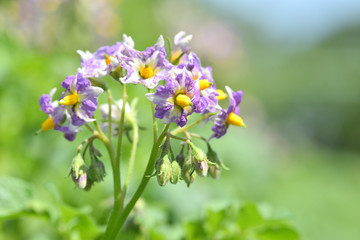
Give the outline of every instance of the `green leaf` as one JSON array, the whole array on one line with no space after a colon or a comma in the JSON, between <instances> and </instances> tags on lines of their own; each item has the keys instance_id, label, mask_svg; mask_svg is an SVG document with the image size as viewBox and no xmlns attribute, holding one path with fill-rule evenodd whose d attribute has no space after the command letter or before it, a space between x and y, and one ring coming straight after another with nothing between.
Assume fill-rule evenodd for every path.
<instances>
[{"instance_id":1,"label":"green leaf","mask_svg":"<svg viewBox=\"0 0 360 240\"><path fill-rule=\"evenodd\" d=\"M15 178L9 177L1 177L0 180L0 218L7 218L12 216L21 214L27 209L29 202L32 197L32 189L31 185L21 180Z\"/></svg>"},{"instance_id":2,"label":"green leaf","mask_svg":"<svg viewBox=\"0 0 360 240\"><path fill-rule=\"evenodd\" d=\"M185 225L185 239L194 239L192 240L201 239L206 239L206 235L207 236L204 230L202 221L200 220L194 220L192 221L188 221Z\"/></svg>"},{"instance_id":3,"label":"green leaf","mask_svg":"<svg viewBox=\"0 0 360 240\"><path fill-rule=\"evenodd\" d=\"M71 233L71 236L80 236L80 239L95 239L102 232L94 220L91 216L89 212L90 210L85 208L79 209L69 206L63 203L59 203L59 207L61 214L61 221L59 224L59 229L64 233L62 234L67 234Z\"/></svg>"},{"instance_id":4,"label":"green leaf","mask_svg":"<svg viewBox=\"0 0 360 240\"><path fill-rule=\"evenodd\" d=\"M284 224L278 223L276 224L270 224L266 226L260 230L257 231L256 235L259 240L296 240L300 239L298 234L294 229L289 226L288 226Z\"/></svg>"},{"instance_id":5,"label":"green leaf","mask_svg":"<svg viewBox=\"0 0 360 240\"><path fill-rule=\"evenodd\" d=\"M242 230L245 230L252 227L258 226L264 223L264 219L261 215L256 205L251 203L247 203L240 208L239 211L238 219L237 220L238 224Z\"/></svg>"},{"instance_id":6,"label":"green leaf","mask_svg":"<svg viewBox=\"0 0 360 240\"><path fill-rule=\"evenodd\" d=\"M167 54L167 57L166 57L168 61L170 61L172 52L172 46L171 41L169 37L166 38L165 46L165 50Z\"/></svg>"},{"instance_id":7,"label":"green leaf","mask_svg":"<svg viewBox=\"0 0 360 240\"><path fill-rule=\"evenodd\" d=\"M223 224L223 222L226 216L226 214L225 210L215 211L211 209L207 210L207 212L204 227L209 236L214 236L216 232L220 230Z\"/></svg>"}]
</instances>

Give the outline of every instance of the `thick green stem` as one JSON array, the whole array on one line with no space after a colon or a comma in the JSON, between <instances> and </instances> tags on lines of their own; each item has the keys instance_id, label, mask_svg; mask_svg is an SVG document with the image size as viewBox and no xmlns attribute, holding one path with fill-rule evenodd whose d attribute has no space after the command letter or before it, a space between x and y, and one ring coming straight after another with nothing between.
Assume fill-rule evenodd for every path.
<instances>
[{"instance_id":1,"label":"thick green stem","mask_svg":"<svg viewBox=\"0 0 360 240\"><path fill-rule=\"evenodd\" d=\"M105 234L105 239L112 239L106 237L113 231L116 224L116 220L117 216L121 213L123 206L123 200L126 196L122 196L121 185L120 163L121 155L121 150L123 134L124 123L125 115L125 108L127 99L126 86L122 84L123 88L123 103L121 111L121 116L119 124L118 137L117 149L116 154L114 158L112 167L113 167L114 194L114 204L112 212L109 219Z\"/></svg>"},{"instance_id":2,"label":"thick green stem","mask_svg":"<svg viewBox=\"0 0 360 240\"><path fill-rule=\"evenodd\" d=\"M148 183L150 179L150 177L154 170L156 158L158 154L159 148L168 131L170 124L166 124L165 128L153 146L147 166L141 181L136 191L129 202L118 217L117 218L115 222L116 224L114 228L114 230L110 235L106 235L104 239L116 239L117 234L120 232L121 228L123 225L130 212L134 207L138 199L139 199Z\"/></svg>"}]
</instances>

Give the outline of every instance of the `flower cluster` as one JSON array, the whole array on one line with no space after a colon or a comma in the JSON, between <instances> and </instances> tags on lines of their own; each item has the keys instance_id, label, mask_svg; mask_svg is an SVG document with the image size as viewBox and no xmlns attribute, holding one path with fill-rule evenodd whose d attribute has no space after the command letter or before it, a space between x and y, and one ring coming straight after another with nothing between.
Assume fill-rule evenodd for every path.
<instances>
[{"instance_id":1,"label":"flower cluster","mask_svg":"<svg viewBox=\"0 0 360 240\"><path fill-rule=\"evenodd\" d=\"M62 132L67 140L73 141L84 125L91 135L84 139L77 148L77 153L72 162L69 175L78 188L88 191L96 184L102 182L106 175L105 166L101 159L103 155L94 143L102 142L108 154L114 182L114 206L105 235L107 239L115 239L118 231L142 194L151 176L156 176L159 186L165 186L168 182L175 184L182 180L189 187L197 177L207 177L218 178L222 169L226 168L218 155L210 145L210 140L224 136L230 125L246 127L239 114L243 91L234 91L229 87L225 87L227 94L216 86L211 67L202 66L200 59L188 46L192 36L181 32L176 35L172 45L169 40L166 45L161 35L155 45L147 48L143 51L136 50L132 38L124 35L122 41L110 46L104 46L93 52L78 50L81 59L79 68L75 74L66 77L61 83L62 93L56 98L54 89L48 94L43 94L39 100L41 110L47 114L47 119L42 123L40 131L55 130ZM143 97L149 101L152 112L153 144L142 179L135 193L129 201L125 201L130 178L134 167L140 130L148 128L140 126L137 116L144 118L144 113L136 111L137 98L133 98L131 104L128 103L127 84L144 86L148 91ZM125 182L121 185L122 159L128 154L122 154L124 137L126 136L131 145ZM205 137L194 133L192 128L202 122L212 122L212 135ZM123 94L122 99L115 101L110 88L107 79L115 80L115 84L119 84ZM105 91L107 95L107 103L98 107L98 98ZM195 138L204 141L207 147L207 154L197 144ZM219 102L228 97L230 102L228 108L222 108ZM97 122L95 111L99 108L102 123ZM190 115L199 117L191 123ZM160 127L160 119L164 126ZM175 152L180 147L180 152Z\"/></svg>"},{"instance_id":2,"label":"flower cluster","mask_svg":"<svg viewBox=\"0 0 360 240\"><path fill-rule=\"evenodd\" d=\"M211 68L202 66L199 58L187 45L193 36L180 32L175 36L173 49L167 54L164 45L164 40L161 35L156 44L141 51L134 49L134 43L131 37L124 35L122 42L117 42L114 46L102 46L94 53L78 50L81 57L80 67L76 75L68 76L60 85L65 89L58 101L52 101L54 90L48 95L42 95L40 99L41 110L45 112L49 117L42 125L42 130L56 129L63 132L67 140L73 140L80 127L86 123L93 121L93 114L97 107L97 98L104 90L91 84L102 77L110 75L122 84L140 84L149 89L150 93L145 95L155 106L155 117L161 119L164 124L175 123L182 128L187 124L189 116L194 113L206 115L214 122L212 138L219 138L225 134L229 125L245 126L239 114L239 106L242 96L242 91L233 92L230 88L226 87L230 102L229 108L226 110L221 108L218 102L226 97L225 93L216 87ZM154 92L150 91L155 88Z\"/></svg>"},{"instance_id":3,"label":"flower cluster","mask_svg":"<svg viewBox=\"0 0 360 240\"><path fill-rule=\"evenodd\" d=\"M130 170L134 162L139 130L135 107L136 97L130 106L127 101L126 84L142 85L149 91L145 96L151 103L153 114L154 141L153 150L147 171L144 176L156 175L159 185L164 186L169 180L173 185L182 179L189 186L197 176L203 177L208 175L214 178L218 177L222 168L225 168L217 154L210 146L209 140L224 136L230 125L245 127L243 120L239 115L239 105L242 99L243 91L234 91L229 87L225 87L227 93L217 88L212 73L212 68L201 64L200 58L190 49L189 43L193 36L180 32L174 37L173 46L169 41L165 48L163 36L159 37L155 45L147 48L143 51L136 50L134 42L131 37L124 35L122 41L110 46L104 46L93 52L77 50L81 58L79 67L75 75L68 76L61 83L63 90L57 100L53 100L57 89L53 89L49 94L43 94L39 100L41 110L49 116L41 125L41 131L47 131L52 129L63 132L66 140L73 141L84 124L94 134L83 141L78 148L78 153L72 162L71 175L73 180L80 189L89 190L94 183L102 181L105 175L104 165L100 160L101 154L94 146L93 139L100 139L106 146L113 164L120 160L120 152L115 156L112 140L113 136L119 136L117 150L121 148L123 133L133 145L129 165ZM121 100L113 101L111 93L105 80L108 75L122 86L124 95ZM212 129L213 133L207 138L200 136L189 131L193 126L203 121L213 123ZM101 127L96 121L94 114L98 107L98 98L105 90L108 95L108 104L103 104L98 108L102 119ZM200 148L194 145L191 137L201 138L207 145L207 154ZM171 146L172 139L180 140L182 145L180 152L175 156ZM157 118L165 125L163 134L158 135ZM218 102L228 97L230 102L228 108L222 108ZM190 115L199 115L200 119L190 124L188 123ZM91 162L86 163L86 151L90 152ZM176 129L169 131L169 127L171 123L178 125ZM175 136L180 133L184 133L185 138ZM94 122L95 130L90 126L89 122ZM107 136L102 132L108 132Z\"/></svg>"}]
</instances>

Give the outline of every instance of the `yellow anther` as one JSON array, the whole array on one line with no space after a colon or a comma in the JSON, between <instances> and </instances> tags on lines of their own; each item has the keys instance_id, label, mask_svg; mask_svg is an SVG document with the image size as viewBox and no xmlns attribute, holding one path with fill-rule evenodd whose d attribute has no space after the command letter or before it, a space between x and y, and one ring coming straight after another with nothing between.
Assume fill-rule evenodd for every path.
<instances>
[{"instance_id":1,"label":"yellow anther","mask_svg":"<svg viewBox=\"0 0 360 240\"><path fill-rule=\"evenodd\" d=\"M79 97L77 93L75 93L64 97L64 98L59 101L59 102L61 105L65 105L69 106L74 105L79 102Z\"/></svg>"},{"instance_id":2,"label":"yellow anther","mask_svg":"<svg viewBox=\"0 0 360 240\"><path fill-rule=\"evenodd\" d=\"M199 81L200 87L200 91L205 89L208 88L213 85L213 83L208 81L209 80L203 79Z\"/></svg>"},{"instance_id":3,"label":"yellow anther","mask_svg":"<svg viewBox=\"0 0 360 240\"><path fill-rule=\"evenodd\" d=\"M173 52L170 59L170 62L173 63L179 58L182 52L179 48L178 50Z\"/></svg>"},{"instance_id":4,"label":"yellow anther","mask_svg":"<svg viewBox=\"0 0 360 240\"><path fill-rule=\"evenodd\" d=\"M224 99L227 98L227 94L222 91L221 89L217 89L216 91L219 95L218 94L217 98L219 101Z\"/></svg>"},{"instance_id":5,"label":"yellow anther","mask_svg":"<svg viewBox=\"0 0 360 240\"><path fill-rule=\"evenodd\" d=\"M55 126L55 124L51 118L50 117L48 118L42 123L41 127L42 131L45 131L53 129Z\"/></svg>"},{"instance_id":6,"label":"yellow anther","mask_svg":"<svg viewBox=\"0 0 360 240\"><path fill-rule=\"evenodd\" d=\"M243 121L243 119L239 116L232 112L231 112L228 116L226 120L227 123L229 124L238 126L246 128L246 126Z\"/></svg>"},{"instance_id":7,"label":"yellow anther","mask_svg":"<svg viewBox=\"0 0 360 240\"><path fill-rule=\"evenodd\" d=\"M110 57L106 54L104 54L105 60L106 65L109 65L111 62Z\"/></svg>"},{"instance_id":8,"label":"yellow anther","mask_svg":"<svg viewBox=\"0 0 360 240\"><path fill-rule=\"evenodd\" d=\"M143 79L147 79L153 77L154 75L154 70L150 67L152 66L147 66L145 65L141 70L140 74Z\"/></svg>"},{"instance_id":9,"label":"yellow anther","mask_svg":"<svg viewBox=\"0 0 360 240\"><path fill-rule=\"evenodd\" d=\"M199 73L198 72L192 76L193 80L196 81L199 77Z\"/></svg>"},{"instance_id":10,"label":"yellow anther","mask_svg":"<svg viewBox=\"0 0 360 240\"><path fill-rule=\"evenodd\" d=\"M189 107L187 106L191 106L194 104L191 101L191 100L187 95L183 94L178 94L176 97L176 101L175 101L177 105L178 105L182 108Z\"/></svg>"}]
</instances>

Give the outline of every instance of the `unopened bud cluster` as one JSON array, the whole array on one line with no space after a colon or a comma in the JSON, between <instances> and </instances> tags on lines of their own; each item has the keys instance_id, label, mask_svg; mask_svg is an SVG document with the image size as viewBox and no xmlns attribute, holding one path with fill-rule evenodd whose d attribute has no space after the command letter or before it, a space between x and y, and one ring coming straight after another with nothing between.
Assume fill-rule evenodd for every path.
<instances>
[{"instance_id":1,"label":"unopened bud cluster","mask_svg":"<svg viewBox=\"0 0 360 240\"><path fill-rule=\"evenodd\" d=\"M171 147L170 142L170 138L167 138L165 142L162 146L162 152L155 165L155 173L159 186L165 186L170 181L170 183L175 184L180 180L184 180L188 187L193 183L197 176L204 177L209 176L215 179L219 177L222 168L225 168L217 154L211 147L209 143L207 143L208 149L207 155L200 147L195 146L193 142L189 141L184 142L180 151L173 159L169 153ZM187 145L186 154L184 154L185 149L185 145Z\"/></svg>"},{"instance_id":2,"label":"unopened bud cluster","mask_svg":"<svg viewBox=\"0 0 360 240\"><path fill-rule=\"evenodd\" d=\"M79 152L73 160L70 173L74 182L78 188L82 189L87 191L90 190L94 183L103 181L105 174L105 167L102 161L98 160L101 155L100 151L93 146L91 141L90 145L89 150L91 161L89 166L87 166L83 157Z\"/></svg>"}]
</instances>

